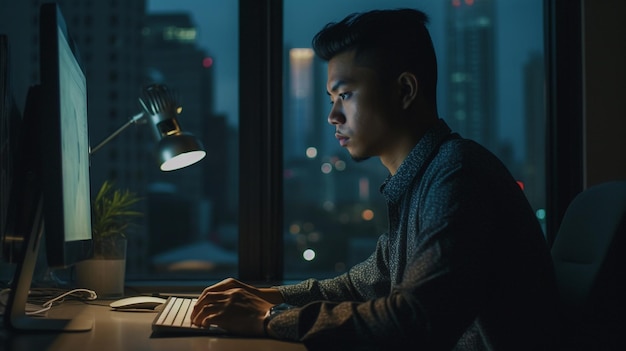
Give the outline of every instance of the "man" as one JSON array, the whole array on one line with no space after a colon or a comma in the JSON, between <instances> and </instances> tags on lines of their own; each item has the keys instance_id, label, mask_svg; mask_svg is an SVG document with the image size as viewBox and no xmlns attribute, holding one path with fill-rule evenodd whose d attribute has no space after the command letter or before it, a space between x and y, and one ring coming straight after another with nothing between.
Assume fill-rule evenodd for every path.
<instances>
[{"instance_id":1,"label":"man","mask_svg":"<svg viewBox=\"0 0 626 351\"><path fill-rule=\"evenodd\" d=\"M193 322L198 325L218 324L236 334L271 337L304 342L308 349L386 349L525 350L552 349L553 332L558 326L555 319L556 291L551 260L541 229L522 191L500 161L483 147L454 133L438 115L436 101L437 65L425 14L415 10L376 10L352 15L339 22L329 24L314 37L313 46L317 55L328 62L327 88L332 105L327 121L335 127L337 140L356 161L378 156L390 174L380 189L389 209L389 231L380 236L375 252L366 260L338 277L321 281L310 279L299 284L266 288L256 288L233 279L228 279L205 289L194 309Z\"/></svg>"}]
</instances>

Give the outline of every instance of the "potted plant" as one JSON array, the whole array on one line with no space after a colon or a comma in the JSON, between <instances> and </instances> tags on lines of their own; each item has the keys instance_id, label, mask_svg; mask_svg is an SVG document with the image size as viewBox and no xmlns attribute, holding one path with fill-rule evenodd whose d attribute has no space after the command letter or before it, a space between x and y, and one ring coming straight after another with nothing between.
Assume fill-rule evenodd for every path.
<instances>
[{"instance_id":1,"label":"potted plant","mask_svg":"<svg viewBox=\"0 0 626 351\"><path fill-rule=\"evenodd\" d=\"M105 180L92 203L92 232L94 247L94 258L115 258L120 256L122 248L115 244L120 241L125 243L127 231L132 224L133 226L135 217L141 216L141 213L133 209L135 204L140 200L135 193L128 190L114 189L113 184Z\"/></svg>"},{"instance_id":2,"label":"potted plant","mask_svg":"<svg viewBox=\"0 0 626 351\"><path fill-rule=\"evenodd\" d=\"M92 224L93 258L77 263L76 268L76 280L79 287L95 290L99 296L116 298L124 294L124 287L126 260L127 233L130 226L135 225L135 219L143 214L133 209L140 199L136 194L127 190L116 189L111 182L105 180L92 202Z\"/></svg>"}]
</instances>

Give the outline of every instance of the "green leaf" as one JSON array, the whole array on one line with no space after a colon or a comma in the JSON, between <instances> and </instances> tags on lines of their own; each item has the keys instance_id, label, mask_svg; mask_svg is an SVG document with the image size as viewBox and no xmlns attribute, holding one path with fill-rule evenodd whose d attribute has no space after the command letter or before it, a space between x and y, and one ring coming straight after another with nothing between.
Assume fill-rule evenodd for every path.
<instances>
[{"instance_id":1,"label":"green leaf","mask_svg":"<svg viewBox=\"0 0 626 351\"><path fill-rule=\"evenodd\" d=\"M137 217L142 216L142 213L133 209L134 205L138 203L141 199L134 193L127 190L115 189L111 182L105 180L92 203L92 230L94 238L96 242L105 238L112 237L125 237L125 233L130 226L134 224L134 221Z\"/></svg>"}]
</instances>

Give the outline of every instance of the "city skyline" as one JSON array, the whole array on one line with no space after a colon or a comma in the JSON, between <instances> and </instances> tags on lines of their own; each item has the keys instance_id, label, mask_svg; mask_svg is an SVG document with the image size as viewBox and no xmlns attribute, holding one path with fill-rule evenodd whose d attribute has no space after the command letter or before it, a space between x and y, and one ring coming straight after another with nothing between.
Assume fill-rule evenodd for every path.
<instances>
[{"instance_id":1,"label":"city skyline","mask_svg":"<svg viewBox=\"0 0 626 351\"><path fill-rule=\"evenodd\" d=\"M543 2L539 0L494 0L496 13L495 49L496 53L496 93L497 139L508 141L513 147L513 156L517 161L524 157L525 143L524 132L523 68L534 55L543 53ZM238 22L238 3L234 1L215 0L207 1L183 0L146 0L146 13L173 12L188 12L198 29L197 45L203 49L215 60L215 112L226 115L231 125L238 125L238 99L239 89L238 62ZM445 104L445 80L442 76L446 58L445 8L448 0L390 0L382 2L375 0L349 0L327 6L320 1L312 2L285 0L284 5L284 43L287 48L309 47L312 36L328 22L340 20L351 12L380 8L413 7L424 11L430 18L429 28L435 47L440 68L439 77L439 104ZM445 106L439 106L439 113L442 118L449 119L445 114ZM295 16L299 13L306 13L308 16ZM325 115L318 118L325 120ZM326 87L315 87L322 90Z\"/></svg>"}]
</instances>

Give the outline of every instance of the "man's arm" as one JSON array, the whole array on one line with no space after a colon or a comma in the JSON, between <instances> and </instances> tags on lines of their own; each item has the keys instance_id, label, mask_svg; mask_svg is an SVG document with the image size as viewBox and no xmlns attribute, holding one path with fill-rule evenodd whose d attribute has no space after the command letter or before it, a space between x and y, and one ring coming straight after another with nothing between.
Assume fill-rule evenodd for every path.
<instances>
[{"instance_id":1,"label":"man's arm","mask_svg":"<svg viewBox=\"0 0 626 351\"><path fill-rule=\"evenodd\" d=\"M323 292L324 301L311 301L300 308L289 310L274 318L268 325L271 336L301 341L311 350L358 349L394 349L393 342L408 343L420 348L451 348L476 317L479 309L495 291L493 275L494 263L491 239L499 232L494 223L487 195L491 190L463 172L461 168L446 168L428 178L427 192L418 203L407 204L409 211L422 211L417 215L408 215L406 225L413 228L407 231L407 256L401 258L405 267L402 282L381 294L382 289L367 286L366 281L381 282L367 270L374 267L373 272L377 272L375 264L378 260L368 259L369 263L342 277L347 280L341 283L334 280L319 282L320 288L308 289ZM286 302L295 301L293 296L319 297L312 293L295 294L287 290L284 294ZM337 283L339 288L327 288L328 283ZM329 292L345 294L332 297ZM359 299L336 299L345 296ZM397 245L401 249L405 241L400 241Z\"/></svg>"}]
</instances>

